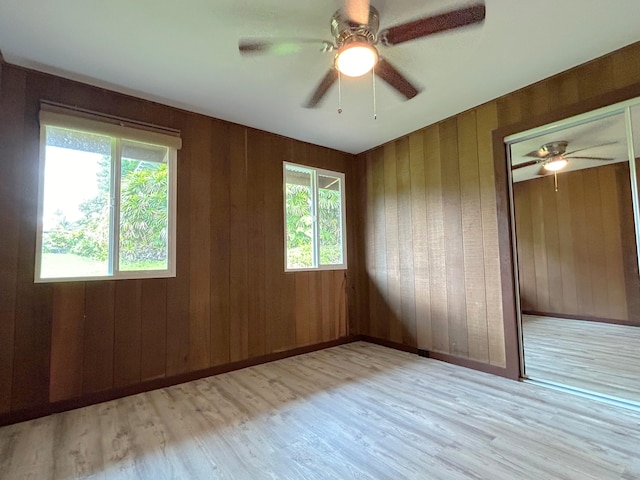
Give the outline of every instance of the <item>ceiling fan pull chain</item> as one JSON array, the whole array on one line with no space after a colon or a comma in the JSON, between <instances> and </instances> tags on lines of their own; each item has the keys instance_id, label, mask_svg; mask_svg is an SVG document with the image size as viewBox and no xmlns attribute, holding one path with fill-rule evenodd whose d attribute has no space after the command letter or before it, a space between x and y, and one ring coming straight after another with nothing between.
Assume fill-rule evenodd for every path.
<instances>
[{"instance_id":1,"label":"ceiling fan pull chain","mask_svg":"<svg viewBox=\"0 0 640 480\"><path fill-rule=\"evenodd\" d=\"M373 93L373 116L374 120L377 119L376 98L376 92L375 71L375 64L374 66L371 71L372 71L372 75Z\"/></svg>"},{"instance_id":2,"label":"ceiling fan pull chain","mask_svg":"<svg viewBox=\"0 0 640 480\"><path fill-rule=\"evenodd\" d=\"M341 114L342 112L341 99L341 74L339 68L338 70L338 94L339 92L338 99L338 111L337 109L338 114Z\"/></svg>"},{"instance_id":3,"label":"ceiling fan pull chain","mask_svg":"<svg viewBox=\"0 0 640 480\"><path fill-rule=\"evenodd\" d=\"M558 186L557 175L557 171L554 171L554 180L555 192L558 192Z\"/></svg>"}]
</instances>

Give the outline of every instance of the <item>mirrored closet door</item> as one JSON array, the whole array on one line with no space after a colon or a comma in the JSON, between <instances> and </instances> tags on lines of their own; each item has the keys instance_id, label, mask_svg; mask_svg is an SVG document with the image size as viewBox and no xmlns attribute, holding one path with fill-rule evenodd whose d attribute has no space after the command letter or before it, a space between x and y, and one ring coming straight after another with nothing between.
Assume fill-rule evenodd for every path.
<instances>
[{"instance_id":1,"label":"mirrored closet door","mask_svg":"<svg viewBox=\"0 0 640 480\"><path fill-rule=\"evenodd\" d=\"M517 275L524 376L530 379L630 403L640 404L640 283L638 253L640 216L638 190L640 146L640 98L507 137L511 176L512 209L517 263Z\"/></svg>"}]
</instances>

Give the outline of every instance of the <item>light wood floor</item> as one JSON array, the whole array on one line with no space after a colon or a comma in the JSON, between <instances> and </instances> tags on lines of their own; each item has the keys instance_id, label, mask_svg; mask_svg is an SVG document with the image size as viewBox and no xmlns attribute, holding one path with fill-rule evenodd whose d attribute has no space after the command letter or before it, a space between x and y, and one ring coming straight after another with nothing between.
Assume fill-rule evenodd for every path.
<instances>
[{"instance_id":1,"label":"light wood floor","mask_svg":"<svg viewBox=\"0 0 640 480\"><path fill-rule=\"evenodd\" d=\"M0 478L67 479L71 478L280 479L321 478L350 479L598 479L640 479L640 414L529 384L521 383L370 344L359 342L81 409L0 429Z\"/></svg>"},{"instance_id":2,"label":"light wood floor","mask_svg":"<svg viewBox=\"0 0 640 480\"><path fill-rule=\"evenodd\" d=\"M640 403L640 327L546 317L523 315L523 322L525 361L527 375L531 378L559 383Z\"/></svg>"}]
</instances>

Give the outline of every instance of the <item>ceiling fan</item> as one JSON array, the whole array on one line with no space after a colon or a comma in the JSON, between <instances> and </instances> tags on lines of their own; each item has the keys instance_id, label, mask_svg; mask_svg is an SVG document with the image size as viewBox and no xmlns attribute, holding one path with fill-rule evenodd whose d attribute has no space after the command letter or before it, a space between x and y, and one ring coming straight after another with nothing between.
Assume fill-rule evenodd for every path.
<instances>
[{"instance_id":1,"label":"ceiling fan","mask_svg":"<svg viewBox=\"0 0 640 480\"><path fill-rule=\"evenodd\" d=\"M378 54L377 44L388 47L423 38L434 34L484 22L486 6L483 2L435 15L422 18L379 31L380 13L370 4L369 0L345 0L343 8L335 12L330 22L333 41L309 39L243 39L239 41L239 50L241 54L286 54L298 52L303 45L316 44L321 52L336 52L333 65L318 85L304 106L310 109L318 106L330 87L337 81L340 74L355 77L363 75L371 70L406 99L411 99L419 93L419 89L408 80L390 63Z\"/></svg>"},{"instance_id":2,"label":"ceiling fan","mask_svg":"<svg viewBox=\"0 0 640 480\"><path fill-rule=\"evenodd\" d=\"M568 141L557 141L544 144L540 148L524 155L528 157L533 157L536 159L511 166L513 171L522 168L534 165L540 165L537 175L542 176L556 172L566 168L570 160L575 159L599 161L611 161L615 158L583 156L575 156L574 154L585 150L617 143L618 142L610 142L583 148L569 152L565 152L568 146Z\"/></svg>"}]
</instances>

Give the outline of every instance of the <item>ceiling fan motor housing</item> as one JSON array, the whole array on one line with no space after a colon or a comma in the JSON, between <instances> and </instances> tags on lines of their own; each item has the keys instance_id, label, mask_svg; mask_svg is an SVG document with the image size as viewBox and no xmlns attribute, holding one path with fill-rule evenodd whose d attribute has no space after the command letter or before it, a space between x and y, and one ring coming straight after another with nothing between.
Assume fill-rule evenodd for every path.
<instances>
[{"instance_id":1,"label":"ceiling fan motor housing","mask_svg":"<svg viewBox=\"0 0 640 480\"><path fill-rule=\"evenodd\" d=\"M559 156L563 155L566 151L568 145L568 141L557 141L555 142L551 142L544 145L541 149L541 153L543 153L545 157L552 157Z\"/></svg>"},{"instance_id":2,"label":"ceiling fan motor housing","mask_svg":"<svg viewBox=\"0 0 640 480\"><path fill-rule=\"evenodd\" d=\"M364 42L373 45L376 41L376 37L379 27L379 12L372 6L370 6L369 13L369 20L368 24L364 25L352 22L347 18L342 10L336 11L331 20L331 35L335 38L336 46L339 48L346 44L357 42Z\"/></svg>"}]
</instances>

